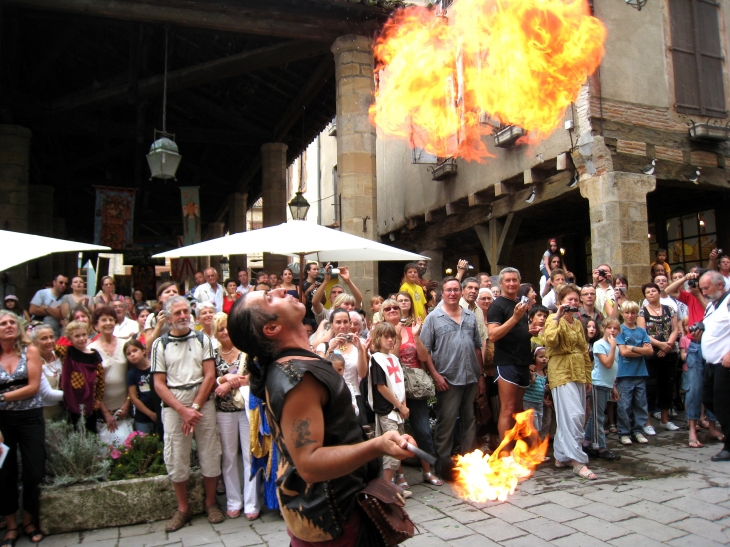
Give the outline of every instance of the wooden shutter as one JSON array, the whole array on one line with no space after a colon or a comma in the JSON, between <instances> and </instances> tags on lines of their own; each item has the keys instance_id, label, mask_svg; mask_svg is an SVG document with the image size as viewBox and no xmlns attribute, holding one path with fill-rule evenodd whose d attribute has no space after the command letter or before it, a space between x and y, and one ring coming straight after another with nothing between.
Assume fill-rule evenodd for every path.
<instances>
[{"instance_id":1,"label":"wooden shutter","mask_svg":"<svg viewBox=\"0 0 730 547\"><path fill-rule=\"evenodd\" d=\"M726 117L723 77L723 56L718 15L719 4L712 0L670 0L670 16L676 102L676 110L681 113L714 117Z\"/></svg>"}]
</instances>

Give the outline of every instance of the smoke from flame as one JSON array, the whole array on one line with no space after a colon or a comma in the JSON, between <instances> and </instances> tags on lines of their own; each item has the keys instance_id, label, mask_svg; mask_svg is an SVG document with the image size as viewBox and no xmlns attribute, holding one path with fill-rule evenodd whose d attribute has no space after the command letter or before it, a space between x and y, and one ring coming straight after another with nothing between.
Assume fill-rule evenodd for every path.
<instances>
[{"instance_id":1,"label":"smoke from flame","mask_svg":"<svg viewBox=\"0 0 730 547\"><path fill-rule=\"evenodd\" d=\"M560 124L567 106L576 99L581 87L598 66L604 53L605 28L599 20L591 16L586 0L458 0L444 18L428 7L409 7L397 10L385 25L374 45L378 83L374 103L370 108L371 121L385 134L408 140L413 145L441 157L457 156L482 162L489 154L480 137L493 131L490 126L479 122L483 113L500 123L518 125L533 133L532 139L545 138Z\"/></svg>"},{"instance_id":2,"label":"smoke from flame","mask_svg":"<svg viewBox=\"0 0 730 547\"><path fill-rule=\"evenodd\" d=\"M548 437L540 441L538 433L533 426L533 409L515 415L516 424L514 428L507 432L504 439L497 450L487 458L480 449L463 456L457 456L455 467L456 479L454 486L460 498L483 503L489 500L505 501L515 490L519 481L531 476L536 466L543 462L548 446ZM511 455L500 457L502 448L513 442L515 443Z\"/></svg>"}]
</instances>

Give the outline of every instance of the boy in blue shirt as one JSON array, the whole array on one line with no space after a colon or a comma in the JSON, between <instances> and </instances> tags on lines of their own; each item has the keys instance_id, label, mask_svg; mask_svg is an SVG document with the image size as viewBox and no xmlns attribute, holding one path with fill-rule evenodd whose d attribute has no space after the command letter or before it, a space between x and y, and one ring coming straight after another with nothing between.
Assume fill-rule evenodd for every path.
<instances>
[{"instance_id":1,"label":"boy in blue shirt","mask_svg":"<svg viewBox=\"0 0 730 547\"><path fill-rule=\"evenodd\" d=\"M648 410L646 390L646 378L649 376L644 358L653 354L651 342L645 330L635 325L639 309L638 304L632 301L626 301L621 306L621 312L624 319L624 323L616 340L619 351L619 363L617 381L617 388L619 395L618 406L618 433L622 444L627 445L632 444L631 435L640 444L649 443L642 433L648 421ZM633 427L632 429L629 414L633 410Z\"/></svg>"}]
</instances>

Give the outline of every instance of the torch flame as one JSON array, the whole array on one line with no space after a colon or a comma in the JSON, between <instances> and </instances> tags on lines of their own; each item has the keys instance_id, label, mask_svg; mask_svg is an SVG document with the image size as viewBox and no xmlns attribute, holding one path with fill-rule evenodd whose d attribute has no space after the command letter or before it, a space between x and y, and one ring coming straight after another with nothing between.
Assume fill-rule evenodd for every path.
<instances>
[{"instance_id":1,"label":"torch flame","mask_svg":"<svg viewBox=\"0 0 730 547\"><path fill-rule=\"evenodd\" d=\"M518 125L535 134L533 138L545 138L560 124L567 106L576 99L582 86L599 65L603 55L606 30L599 20L591 16L586 0L458 0L452 7L447 18L428 8L412 7L397 10L386 24L374 45L378 83L374 103L370 109L371 120L384 134L408 140L414 146L441 157L456 156L479 161L490 155L480 137L493 130L478 120L483 112L500 123Z\"/></svg>"},{"instance_id":2,"label":"torch flame","mask_svg":"<svg viewBox=\"0 0 730 547\"><path fill-rule=\"evenodd\" d=\"M536 466L543 462L548 446L548 437L540 441L538 433L533 426L533 409L515 415L516 425L506 433L504 439L496 451L488 459L480 449L463 456L457 456L455 467L456 475L455 488L459 497L470 501L483 502L490 500L506 501L508 495L513 494L519 481L531 476ZM502 449L512 442L516 443L510 456L501 456Z\"/></svg>"}]
</instances>

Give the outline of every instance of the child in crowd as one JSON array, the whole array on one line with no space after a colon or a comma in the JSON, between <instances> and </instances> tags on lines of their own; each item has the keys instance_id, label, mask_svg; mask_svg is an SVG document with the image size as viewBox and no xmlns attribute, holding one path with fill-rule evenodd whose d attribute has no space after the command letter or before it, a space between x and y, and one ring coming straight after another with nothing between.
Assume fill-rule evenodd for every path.
<instances>
[{"instance_id":1,"label":"child in crowd","mask_svg":"<svg viewBox=\"0 0 730 547\"><path fill-rule=\"evenodd\" d=\"M105 389L105 374L102 365L102 358L96 349L87 349L88 335L88 324L78 321L73 321L65 327L65 335L72 343L67 352L62 365L61 381L64 405L69 413L71 422L75 425L83 418L87 430L96 434L96 425L95 412L100 409Z\"/></svg>"},{"instance_id":2,"label":"child in crowd","mask_svg":"<svg viewBox=\"0 0 730 547\"><path fill-rule=\"evenodd\" d=\"M373 351L370 362L369 379L368 401L376 416L376 435L379 436L388 431L397 431L404 435L404 421L409 417L409 410L406 405L406 394L402 368L398 357L390 353L394 345L396 334L395 328L389 323L383 322L373 327L371 347ZM395 482L404 489L404 496L408 498L411 494L400 461L390 456L383 456L383 479L392 481L395 473Z\"/></svg>"},{"instance_id":3,"label":"child in crowd","mask_svg":"<svg viewBox=\"0 0 730 547\"><path fill-rule=\"evenodd\" d=\"M644 358L653 354L651 342L645 330L635 324L639 308L637 302L627 301L621 305L621 311L624 321L617 339L617 343L620 355L618 373L616 385L619 393L618 408L618 432L622 444L627 445L632 444L631 434L639 444L646 444L648 441L641 432L649 434L645 429L648 419L648 410L646 388L646 380L649 375ZM633 428L630 419L630 412L633 412Z\"/></svg>"},{"instance_id":4,"label":"child in crowd","mask_svg":"<svg viewBox=\"0 0 730 547\"><path fill-rule=\"evenodd\" d=\"M531 335L531 343L537 346L544 346L543 334L546 320L549 314L549 310L544 306L535 304L528 312L529 326L529 331Z\"/></svg>"},{"instance_id":5,"label":"child in crowd","mask_svg":"<svg viewBox=\"0 0 730 547\"><path fill-rule=\"evenodd\" d=\"M546 373L546 369L548 361L544 346L533 346L533 363L530 367L531 377L531 384L525 391L523 398L523 410L533 409L533 418L534 426L538 432L542 429L543 406L543 402L545 395L545 388L547 380Z\"/></svg>"},{"instance_id":6,"label":"child in crowd","mask_svg":"<svg viewBox=\"0 0 730 547\"><path fill-rule=\"evenodd\" d=\"M126 381L128 388L128 395L134 407L134 431L150 434L155 432L157 417L156 411L160 405L160 401L155 392L153 382L149 360L146 356L146 348L137 339L132 339L125 343L123 350L129 364Z\"/></svg>"},{"instance_id":7,"label":"child in crowd","mask_svg":"<svg viewBox=\"0 0 730 547\"><path fill-rule=\"evenodd\" d=\"M592 374L592 388L589 395L591 410L585 432L584 448L590 455L607 460L619 460L620 456L607 449L604 426L605 412L606 406L613 392L619 366L618 359L619 355L616 338L621 328L620 323L616 318L609 317L603 321L603 337L593 343L594 364Z\"/></svg>"},{"instance_id":8,"label":"child in crowd","mask_svg":"<svg viewBox=\"0 0 730 547\"><path fill-rule=\"evenodd\" d=\"M345 362L344 357L340 354L331 354L329 357L329 361L331 362L334 369L339 375L344 377L345 366ZM359 416L359 408L357 403L356 396L358 393L354 387L351 383L345 380L345 382L351 394L352 405L354 409L356 415Z\"/></svg>"},{"instance_id":9,"label":"child in crowd","mask_svg":"<svg viewBox=\"0 0 730 547\"><path fill-rule=\"evenodd\" d=\"M384 297L377 295L371 298L370 303L370 308L372 312L372 316L371 325L374 325L378 323L383 321L382 313L380 311L382 303L384 302Z\"/></svg>"},{"instance_id":10,"label":"child in crowd","mask_svg":"<svg viewBox=\"0 0 730 547\"><path fill-rule=\"evenodd\" d=\"M669 265L666 261L668 256L667 250L660 248L655 251L656 260L650 264L650 272L652 272L652 279L654 276L654 265L660 265L663 267L666 274L669 279L671 275L671 269Z\"/></svg>"},{"instance_id":11,"label":"child in crowd","mask_svg":"<svg viewBox=\"0 0 730 547\"><path fill-rule=\"evenodd\" d=\"M550 277L551 272L549 262L550 256L558 253L558 244L556 238L551 238L548 243L547 249L543 255L540 265L540 272L546 280Z\"/></svg>"},{"instance_id":12,"label":"child in crowd","mask_svg":"<svg viewBox=\"0 0 730 547\"><path fill-rule=\"evenodd\" d=\"M591 318L587 318L582 321L584 329L584 333L586 341L588 346L589 356L592 362L594 356L593 351L593 347L594 343L601 339L598 324L596 320Z\"/></svg>"},{"instance_id":13,"label":"child in crowd","mask_svg":"<svg viewBox=\"0 0 730 547\"><path fill-rule=\"evenodd\" d=\"M426 311L427 301L423 289L419 283L419 277L418 268L415 263L408 263L404 268L404 278L399 292L407 292L411 297L413 304L413 313L424 321L426 317Z\"/></svg>"}]
</instances>

